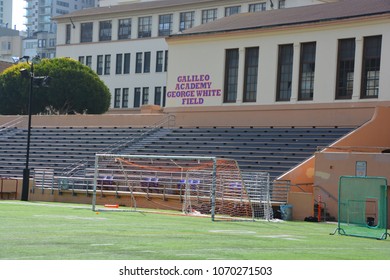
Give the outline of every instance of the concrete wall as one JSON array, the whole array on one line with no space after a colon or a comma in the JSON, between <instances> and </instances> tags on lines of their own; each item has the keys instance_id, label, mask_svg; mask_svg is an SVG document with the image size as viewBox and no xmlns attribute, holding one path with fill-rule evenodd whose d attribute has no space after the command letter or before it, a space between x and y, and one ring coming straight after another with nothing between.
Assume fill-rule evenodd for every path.
<instances>
[{"instance_id":1,"label":"concrete wall","mask_svg":"<svg viewBox=\"0 0 390 280\"><path fill-rule=\"evenodd\" d=\"M322 201L326 203L326 207L331 215L337 218L338 208L338 185L340 176L357 176L356 162L366 162L367 166L366 172L367 176L375 176L386 177L388 182L390 182L390 154L386 153L359 153L337 152L327 152L325 153L316 153L315 158L314 196L322 195L321 196ZM388 209L388 224L390 224L390 209ZM389 199L389 189L388 191L388 201Z\"/></svg>"}]
</instances>

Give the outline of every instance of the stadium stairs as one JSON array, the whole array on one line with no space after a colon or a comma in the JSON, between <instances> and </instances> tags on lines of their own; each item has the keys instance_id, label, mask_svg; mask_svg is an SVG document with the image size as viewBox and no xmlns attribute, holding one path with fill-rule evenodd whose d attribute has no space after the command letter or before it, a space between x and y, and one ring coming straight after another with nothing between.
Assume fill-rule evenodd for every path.
<instances>
[{"instance_id":1,"label":"stadium stairs","mask_svg":"<svg viewBox=\"0 0 390 280\"><path fill-rule=\"evenodd\" d=\"M252 171L269 172L272 180L284 173L311 156L321 146L327 146L352 130L352 127L222 127L167 128L159 127L155 128L91 127L33 127L31 133L30 156L30 169L52 169L55 175L63 174L76 166L93 167L94 155L100 152L112 152L126 154L166 155L211 156L236 160L243 171ZM21 177L25 163L27 135L27 130L12 127L1 129L0 142L0 177Z\"/></svg>"}]
</instances>

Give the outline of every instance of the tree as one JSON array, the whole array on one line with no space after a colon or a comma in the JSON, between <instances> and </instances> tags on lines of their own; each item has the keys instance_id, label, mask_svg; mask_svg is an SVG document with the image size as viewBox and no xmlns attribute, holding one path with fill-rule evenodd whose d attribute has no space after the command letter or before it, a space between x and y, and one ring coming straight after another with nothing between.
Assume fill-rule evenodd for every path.
<instances>
[{"instance_id":1,"label":"tree","mask_svg":"<svg viewBox=\"0 0 390 280\"><path fill-rule=\"evenodd\" d=\"M106 112L109 108L111 96L108 88L95 72L88 67L75 60L68 58L56 58L52 59L43 59L38 63L34 63L34 77L51 76L50 87L33 87L32 106L32 114L42 113L57 114L68 114L79 113L100 114ZM20 70L24 68L31 72L31 66L26 62L15 65L5 70L0 76L0 114L27 114L28 100L28 96L30 84L30 80L22 77Z\"/></svg>"}]
</instances>

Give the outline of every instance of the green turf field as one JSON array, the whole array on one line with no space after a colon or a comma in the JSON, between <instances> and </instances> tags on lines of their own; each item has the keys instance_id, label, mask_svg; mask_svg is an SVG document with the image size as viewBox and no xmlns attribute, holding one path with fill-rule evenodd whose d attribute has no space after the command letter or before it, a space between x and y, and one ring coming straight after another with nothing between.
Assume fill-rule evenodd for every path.
<instances>
[{"instance_id":1,"label":"green turf field","mask_svg":"<svg viewBox=\"0 0 390 280\"><path fill-rule=\"evenodd\" d=\"M301 260L338 260L342 259L355 260L363 259L372 260L390 260L390 238L382 240L335 235L330 235L336 228L338 224L281 221L231 222L213 222L207 218L160 214L148 212L102 212L95 214L89 205L79 205L58 203L9 201L0 201L0 260L57 260L61 259L84 260L218 260L286 260L290 259Z\"/></svg>"}]
</instances>

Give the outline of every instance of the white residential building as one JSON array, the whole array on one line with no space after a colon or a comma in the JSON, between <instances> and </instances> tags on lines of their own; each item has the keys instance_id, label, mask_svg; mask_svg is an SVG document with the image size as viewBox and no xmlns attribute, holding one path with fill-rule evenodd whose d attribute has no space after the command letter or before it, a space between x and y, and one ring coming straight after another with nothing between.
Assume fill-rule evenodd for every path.
<instances>
[{"instance_id":1,"label":"white residential building","mask_svg":"<svg viewBox=\"0 0 390 280\"><path fill-rule=\"evenodd\" d=\"M102 7L77 11L70 14L58 16L54 18L58 25L57 34L57 57L71 57L89 66L98 73L109 88L112 95L111 107L117 109L137 108L143 105L156 105L165 106L166 86L167 76L168 48L165 37L175 34L199 25L238 13L259 12L267 10L302 5L307 5L323 3L325 1L305 0L287 0L283 1L257 0L238 1L228 0L163 0L161 1L132 1L128 3L117 5L109 5Z\"/></svg>"},{"instance_id":2,"label":"white residential building","mask_svg":"<svg viewBox=\"0 0 390 280\"><path fill-rule=\"evenodd\" d=\"M51 20L53 16L68 14L74 11L91 7L95 7L95 0L82 0L84 1L76 0L25 0L26 4L26 25L28 41L30 42L33 40L37 41L34 44L36 47L35 53L44 58L46 57L51 58L56 56L55 48L56 44L56 35L57 29L56 22ZM33 53L35 52L27 49L25 53Z\"/></svg>"},{"instance_id":3,"label":"white residential building","mask_svg":"<svg viewBox=\"0 0 390 280\"><path fill-rule=\"evenodd\" d=\"M0 27L7 28L12 28L12 4L13 0L0 0Z\"/></svg>"}]
</instances>

